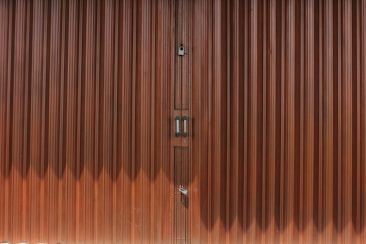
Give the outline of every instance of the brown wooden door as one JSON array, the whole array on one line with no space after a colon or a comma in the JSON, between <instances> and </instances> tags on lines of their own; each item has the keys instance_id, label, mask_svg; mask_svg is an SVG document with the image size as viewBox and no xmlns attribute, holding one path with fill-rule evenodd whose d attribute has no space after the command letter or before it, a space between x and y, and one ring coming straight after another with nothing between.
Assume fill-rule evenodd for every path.
<instances>
[{"instance_id":1,"label":"brown wooden door","mask_svg":"<svg viewBox=\"0 0 366 244\"><path fill-rule=\"evenodd\" d=\"M365 243L366 237L366 0L174 0L79 0L0 0L0 240L12 243L173 243ZM183 117L187 117L187 136L183 136ZM180 136L175 136L176 116L179 120ZM180 43L185 48L184 55L178 56Z\"/></svg>"},{"instance_id":2,"label":"brown wooden door","mask_svg":"<svg viewBox=\"0 0 366 244\"><path fill-rule=\"evenodd\" d=\"M175 26L174 30L175 40L175 55L174 53L175 61L174 78L172 86L173 90L173 101L172 108L173 132L171 157L174 170L174 214L173 212L174 220L173 240L177 243L185 243L190 241L190 231L189 227L190 221L190 206L192 197L190 188L191 178L191 147L192 133L190 124L191 118L191 95L190 56L189 54L191 46L191 30L190 25L191 21L191 1L175 0Z\"/></svg>"}]
</instances>

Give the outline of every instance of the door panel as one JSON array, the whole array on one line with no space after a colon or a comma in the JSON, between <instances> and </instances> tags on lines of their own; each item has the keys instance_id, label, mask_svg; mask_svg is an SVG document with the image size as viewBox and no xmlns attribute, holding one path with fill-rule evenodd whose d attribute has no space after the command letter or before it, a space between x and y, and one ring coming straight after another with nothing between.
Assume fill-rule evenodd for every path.
<instances>
[{"instance_id":1,"label":"door panel","mask_svg":"<svg viewBox=\"0 0 366 244\"><path fill-rule=\"evenodd\" d=\"M191 146L190 120L190 81L191 83L190 68L191 60L189 55L189 51L191 46L190 40L191 32L190 22L191 16L191 5L190 1L176 0L175 5L175 68L174 72L175 76L173 87L174 87L174 109L172 113L172 117L176 124L178 118L180 133L174 133L172 140L172 153L174 156L174 160L171 165L174 165L174 211L173 215L174 219L174 230L173 241L176 243L186 243L190 242L190 231L189 227L190 223L190 203L192 199L190 189L191 175L190 158ZM176 130L177 124L173 125Z\"/></svg>"},{"instance_id":2,"label":"door panel","mask_svg":"<svg viewBox=\"0 0 366 244\"><path fill-rule=\"evenodd\" d=\"M174 154L174 191L174 243L186 243L190 240L189 229L189 207L190 201L189 196L190 192L188 187L189 185L189 164L188 155L189 155L187 147L175 147ZM187 195L182 194L180 191L180 187L182 187L188 191Z\"/></svg>"}]
</instances>

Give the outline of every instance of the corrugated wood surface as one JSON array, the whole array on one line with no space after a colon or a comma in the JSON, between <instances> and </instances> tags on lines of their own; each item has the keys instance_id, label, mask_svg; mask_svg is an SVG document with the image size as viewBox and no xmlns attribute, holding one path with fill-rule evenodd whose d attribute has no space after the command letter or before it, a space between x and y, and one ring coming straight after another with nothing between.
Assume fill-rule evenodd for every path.
<instances>
[{"instance_id":1,"label":"corrugated wood surface","mask_svg":"<svg viewBox=\"0 0 366 244\"><path fill-rule=\"evenodd\" d=\"M192 82L182 91L191 101L183 101L190 111L191 131L189 158L189 241L194 242L264 242L365 242L366 235L366 2L361 0L318 1L272 0L197 0L182 2L189 10L180 24L191 26L184 35L189 38L185 77ZM89 1L3 0L0 6L0 241L68 243L172 242L174 233L174 171L171 148L174 95L176 40L176 2L167 0L145 1L123 0Z\"/></svg>"}]
</instances>

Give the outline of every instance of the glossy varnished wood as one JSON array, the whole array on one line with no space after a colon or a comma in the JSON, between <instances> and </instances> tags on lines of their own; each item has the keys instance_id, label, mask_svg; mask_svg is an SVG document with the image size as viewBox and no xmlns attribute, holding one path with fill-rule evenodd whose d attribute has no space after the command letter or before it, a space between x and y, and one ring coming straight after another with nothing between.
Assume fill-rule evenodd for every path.
<instances>
[{"instance_id":1,"label":"glossy varnished wood","mask_svg":"<svg viewBox=\"0 0 366 244\"><path fill-rule=\"evenodd\" d=\"M288 242L363 243L366 237L366 165L366 2L359 0L306 0L250 0L142 1L124 0L90 1L0 0L0 241L38 243L111 243L172 242L180 238L196 243ZM189 116L189 135L186 144L174 136L174 119L176 115ZM188 199L176 194L179 180L189 188ZM187 55L177 58L177 46L184 43Z\"/></svg>"}]
</instances>

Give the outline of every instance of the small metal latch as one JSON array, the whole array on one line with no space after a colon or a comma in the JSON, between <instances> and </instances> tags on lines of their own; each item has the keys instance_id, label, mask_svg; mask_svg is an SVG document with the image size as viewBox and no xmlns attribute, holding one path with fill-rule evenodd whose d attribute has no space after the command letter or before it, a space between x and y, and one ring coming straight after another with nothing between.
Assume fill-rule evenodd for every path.
<instances>
[{"instance_id":1,"label":"small metal latch","mask_svg":"<svg viewBox=\"0 0 366 244\"><path fill-rule=\"evenodd\" d=\"M184 195L187 195L188 191L189 190L184 189L182 185L180 185L179 190L180 193Z\"/></svg>"},{"instance_id":2,"label":"small metal latch","mask_svg":"<svg viewBox=\"0 0 366 244\"><path fill-rule=\"evenodd\" d=\"M184 44L181 44L178 49L178 55L180 56L184 56L185 52L183 45Z\"/></svg>"}]
</instances>

